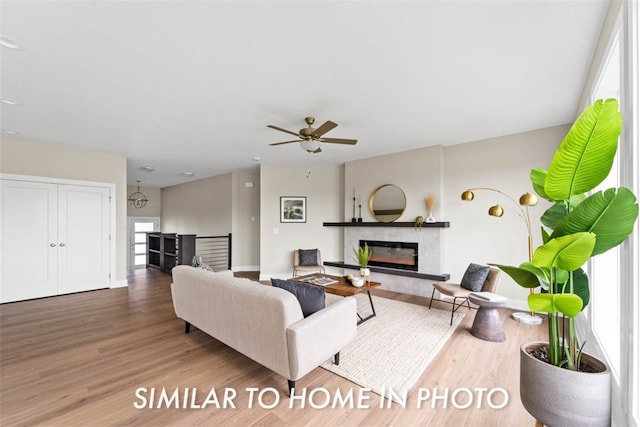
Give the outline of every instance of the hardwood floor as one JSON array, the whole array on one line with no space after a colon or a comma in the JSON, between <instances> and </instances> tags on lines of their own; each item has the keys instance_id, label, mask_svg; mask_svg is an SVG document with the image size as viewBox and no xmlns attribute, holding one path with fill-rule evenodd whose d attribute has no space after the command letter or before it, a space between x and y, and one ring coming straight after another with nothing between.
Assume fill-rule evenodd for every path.
<instances>
[{"instance_id":1,"label":"hardwood floor","mask_svg":"<svg viewBox=\"0 0 640 427\"><path fill-rule=\"evenodd\" d=\"M380 408L378 395L370 394L369 409L348 408L310 408L308 400L304 410L299 402L290 409L286 380L195 328L189 335L184 334L184 323L174 315L170 291L170 276L151 270L140 270L130 276L128 288L109 289L0 305L0 426L153 425L327 425L534 426L534 420L523 408L519 399L519 347L521 343L544 338L546 326L530 326L513 321L508 310L502 312L507 341L500 343L482 341L469 334L475 312L470 312L412 390L406 408L396 403ZM179 387L181 407L186 389L197 388L194 403L201 404L213 387L222 407L224 392L237 392L235 407L217 408L212 403L201 409L148 408L151 387L159 394L163 386L170 394ZM360 390L359 386L318 367L296 384L309 390L324 388L333 394ZM467 409L468 389L477 397L479 388L504 388L510 400L503 409L492 409L486 402L487 391ZM375 289L375 295L428 306L429 299ZM271 406L275 396L268 387L277 390L281 400L271 410L258 406L257 393L263 391L263 406ZM449 399L429 400L419 405L419 394L429 392L444 396L448 389ZM493 396L493 406L501 406L505 396L496 392ZM247 388L258 388L251 410ZM441 308L449 310L449 305L437 303ZM192 402L190 393L183 403ZM457 400L451 399L457 390Z\"/></svg>"}]
</instances>

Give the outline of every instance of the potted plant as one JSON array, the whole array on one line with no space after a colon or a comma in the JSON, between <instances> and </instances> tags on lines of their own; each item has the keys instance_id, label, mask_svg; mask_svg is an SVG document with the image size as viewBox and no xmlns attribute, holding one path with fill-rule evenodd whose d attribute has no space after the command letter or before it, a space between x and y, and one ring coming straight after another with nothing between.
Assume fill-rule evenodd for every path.
<instances>
[{"instance_id":1,"label":"potted plant","mask_svg":"<svg viewBox=\"0 0 640 427\"><path fill-rule=\"evenodd\" d=\"M360 273L362 277L366 278L370 276L370 271L368 267L368 263L370 259L371 255L371 251L365 242L364 246L360 246L356 248L354 248L354 252L355 256L357 262L360 267Z\"/></svg>"},{"instance_id":2,"label":"potted plant","mask_svg":"<svg viewBox=\"0 0 640 427\"><path fill-rule=\"evenodd\" d=\"M622 126L617 99L598 100L586 108L573 125L555 153L548 170L537 168L532 170L530 176L534 188L538 195L555 204L542 215L542 245L535 249L531 262L524 262L517 267L494 264L525 288L540 288L541 292L528 295L528 304L531 310L548 313L548 343L528 343L521 347L521 373L520 388L522 404L538 420L548 425L609 425L611 408L610 387L610 371L604 363L582 352L583 345L577 341L574 319L589 303L589 280L582 267L590 258L619 245L631 234L638 215L638 205L632 192L625 187L613 188L587 195L608 176L614 159Z\"/></svg>"}]
</instances>

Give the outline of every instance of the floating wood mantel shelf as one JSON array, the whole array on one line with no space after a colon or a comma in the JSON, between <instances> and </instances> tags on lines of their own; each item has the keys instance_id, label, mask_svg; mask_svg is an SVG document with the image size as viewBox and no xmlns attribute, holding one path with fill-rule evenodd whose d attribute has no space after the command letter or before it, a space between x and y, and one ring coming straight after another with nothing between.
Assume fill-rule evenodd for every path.
<instances>
[{"instance_id":1,"label":"floating wood mantel shelf","mask_svg":"<svg viewBox=\"0 0 640 427\"><path fill-rule=\"evenodd\" d=\"M421 273L413 271L369 266L370 271L387 274L431 280L438 281L445 281L449 280L450 276L449 274L435 274ZM326 266L355 270L361 269L358 265L348 264L343 262L327 261L323 263Z\"/></svg>"},{"instance_id":2,"label":"floating wood mantel shelf","mask_svg":"<svg viewBox=\"0 0 640 427\"><path fill-rule=\"evenodd\" d=\"M413 222L391 222L387 223L381 222L324 222L322 226L347 227L406 227L415 228L416 224ZM450 222L437 222L431 223L423 222L421 228L450 228Z\"/></svg>"}]
</instances>

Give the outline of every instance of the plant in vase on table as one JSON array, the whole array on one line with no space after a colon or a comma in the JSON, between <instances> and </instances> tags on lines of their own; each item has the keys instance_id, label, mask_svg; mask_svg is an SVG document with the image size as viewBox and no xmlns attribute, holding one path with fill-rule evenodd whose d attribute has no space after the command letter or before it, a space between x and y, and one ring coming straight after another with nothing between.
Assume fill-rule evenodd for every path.
<instances>
[{"instance_id":1,"label":"plant in vase on table","mask_svg":"<svg viewBox=\"0 0 640 427\"><path fill-rule=\"evenodd\" d=\"M371 257L371 251L366 242L364 246L360 246L356 248L354 248L354 252L355 258L357 262L360 267L360 274L363 280L367 280L370 275L370 271L368 267L368 263Z\"/></svg>"},{"instance_id":2,"label":"plant in vase on table","mask_svg":"<svg viewBox=\"0 0 640 427\"><path fill-rule=\"evenodd\" d=\"M540 288L541 292L528 295L528 303L531 310L548 313L548 343L528 343L521 347L521 375L520 388L522 404L536 419L548 425L609 425L611 407L610 384L610 371L604 363L582 352L584 344L579 343L576 335L575 318L587 305L590 297L588 277L582 267L591 257L605 252L619 245L631 234L638 215L638 206L635 195L625 187L611 188L588 195L609 175L617 149L622 122L616 99L597 100L583 111L562 141L553 158L548 170L537 168L532 170L530 176L534 189L540 196L554 204L542 215L542 245L535 249L531 262L524 262L517 267L494 264L525 288Z\"/></svg>"}]
</instances>

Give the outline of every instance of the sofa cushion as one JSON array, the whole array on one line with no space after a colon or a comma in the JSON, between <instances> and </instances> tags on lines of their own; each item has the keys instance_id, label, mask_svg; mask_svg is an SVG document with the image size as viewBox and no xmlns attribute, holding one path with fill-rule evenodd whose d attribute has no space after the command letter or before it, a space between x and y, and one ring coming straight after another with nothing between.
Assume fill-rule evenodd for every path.
<instances>
[{"instance_id":1,"label":"sofa cushion","mask_svg":"<svg viewBox=\"0 0 640 427\"><path fill-rule=\"evenodd\" d=\"M299 258L300 266L314 266L318 265L317 253L317 249L299 249Z\"/></svg>"},{"instance_id":2,"label":"sofa cushion","mask_svg":"<svg viewBox=\"0 0 640 427\"><path fill-rule=\"evenodd\" d=\"M305 318L318 311L325 308L325 288L304 282L300 282L290 281L273 278L271 280L273 286L284 289L292 293L296 297L300 304L303 315Z\"/></svg>"},{"instance_id":3,"label":"sofa cushion","mask_svg":"<svg viewBox=\"0 0 640 427\"><path fill-rule=\"evenodd\" d=\"M484 284L489 273L490 267L488 266L471 263L467 268L463 276L461 283L461 287L468 290L476 292L481 291Z\"/></svg>"}]
</instances>

